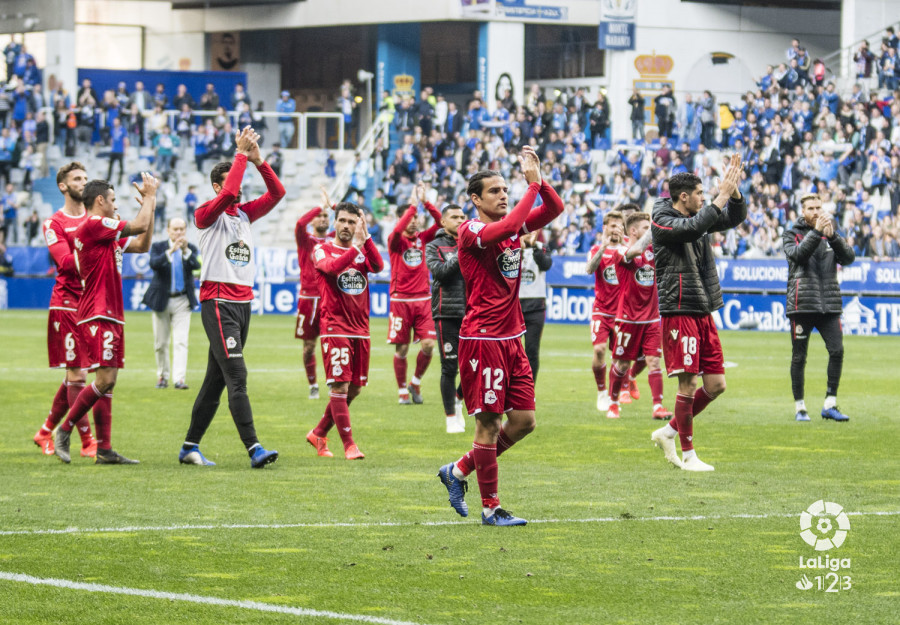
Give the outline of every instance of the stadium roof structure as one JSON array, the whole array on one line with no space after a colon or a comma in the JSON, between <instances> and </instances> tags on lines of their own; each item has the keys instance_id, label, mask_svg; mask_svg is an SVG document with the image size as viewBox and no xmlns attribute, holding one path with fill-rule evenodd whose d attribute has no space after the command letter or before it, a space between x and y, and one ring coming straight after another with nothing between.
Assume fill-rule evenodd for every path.
<instances>
[{"instance_id":1,"label":"stadium roof structure","mask_svg":"<svg viewBox=\"0 0 900 625\"><path fill-rule=\"evenodd\" d=\"M841 0L682 0L682 2L690 2L723 5L788 8L810 9L817 10L825 9L830 10L841 10Z\"/></svg>"},{"instance_id":2,"label":"stadium roof structure","mask_svg":"<svg viewBox=\"0 0 900 625\"><path fill-rule=\"evenodd\" d=\"M304 2L307 0L169 0L173 9L188 9L211 8L233 7L242 6L254 6L280 4L290 4L300 2Z\"/></svg>"}]
</instances>

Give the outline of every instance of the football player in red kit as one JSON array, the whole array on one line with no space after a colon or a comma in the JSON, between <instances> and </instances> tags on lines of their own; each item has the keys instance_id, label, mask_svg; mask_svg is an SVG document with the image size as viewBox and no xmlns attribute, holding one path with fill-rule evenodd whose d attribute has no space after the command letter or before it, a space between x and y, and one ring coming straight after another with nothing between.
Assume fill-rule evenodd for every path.
<instances>
[{"instance_id":1,"label":"football player in red kit","mask_svg":"<svg viewBox=\"0 0 900 625\"><path fill-rule=\"evenodd\" d=\"M388 237L388 245L391 269L388 343L396 345L394 359L394 369L398 388L400 404L423 403L421 392L421 379L431 360L435 343L436 333L431 311L431 296L428 270L425 261L425 247L433 238L440 228L441 214L426 198L424 185L420 184L412 193L410 206L402 213L394 229ZM406 381L410 333L416 342L421 342L421 348L416 360L415 372L408 387ZM420 200L434 219L434 225L422 232L418 232L417 209Z\"/></svg>"},{"instance_id":2,"label":"football player in red kit","mask_svg":"<svg viewBox=\"0 0 900 625\"><path fill-rule=\"evenodd\" d=\"M467 410L477 419L473 448L458 461L441 467L438 475L448 491L451 505L461 516L467 516L468 510L464 497L467 475L476 470L482 505L482 524L498 526L525 525L526 521L501 508L498 492L498 456L529 434L535 427L535 399L532 372L520 338L525 333L525 323L518 297L521 279L521 236L542 229L562 212L563 204L552 187L541 179L539 158L531 147L524 146L518 160L529 186L524 196L512 211L508 210L508 189L504 179L497 171L483 170L469 178L467 192L478 212L478 218L460 224L458 242L460 268L466 283L467 296L466 309L460 332L459 355L462 387ZM532 208L539 194L543 203L539 208Z\"/></svg>"},{"instance_id":3,"label":"football player in red kit","mask_svg":"<svg viewBox=\"0 0 900 625\"><path fill-rule=\"evenodd\" d=\"M320 338L330 398L324 415L316 427L307 434L307 440L316 449L319 456L328 457L334 456L328 448L326 435L332 426L336 425L344 447L345 457L349 460L365 458L353 439L350 418L349 405L367 384L370 352L369 317L369 273L379 273L384 267L383 260L368 232L362 212L355 204L341 202L335 206L334 226L335 238L316 247L314 254L321 300Z\"/></svg>"},{"instance_id":4,"label":"football player in red kit","mask_svg":"<svg viewBox=\"0 0 900 625\"><path fill-rule=\"evenodd\" d=\"M631 245L623 254L617 251L613 254L616 266L620 268L621 293L615 321L615 344L613 350L613 366L611 370L609 395L611 403L607 414L608 418L619 418L619 398L632 363L642 354L645 358L648 370L648 379L653 399L652 417L656 419L666 419L673 415L662 406L663 382L660 366L661 346L661 333L654 257L650 235L650 214L639 212L628 216L626 228Z\"/></svg>"}]
</instances>

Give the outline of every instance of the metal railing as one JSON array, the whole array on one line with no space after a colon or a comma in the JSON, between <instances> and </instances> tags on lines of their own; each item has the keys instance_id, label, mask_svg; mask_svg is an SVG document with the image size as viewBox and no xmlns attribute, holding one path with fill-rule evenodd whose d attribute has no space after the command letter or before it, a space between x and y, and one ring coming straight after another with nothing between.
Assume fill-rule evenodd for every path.
<instances>
[{"instance_id":1,"label":"metal railing","mask_svg":"<svg viewBox=\"0 0 900 625\"><path fill-rule=\"evenodd\" d=\"M887 24L880 30L859 39L848 45L838 49L821 58L823 62L827 66L836 59L840 59L840 65L839 76L846 78L850 77L855 78L855 75L851 76L852 56L863 42L875 40L880 42L882 34L888 26L894 26L896 31L900 27L900 23L895 23L891 24ZM875 50L870 49L870 51L875 55Z\"/></svg>"},{"instance_id":2,"label":"metal railing","mask_svg":"<svg viewBox=\"0 0 900 625\"><path fill-rule=\"evenodd\" d=\"M389 122L385 119L379 118L372 125L360 141L355 151L360 155L361 160L365 161L373 154L377 140L383 136L387 141L389 134ZM329 190L329 197L334 201L339 201L347 191L354 167L354 163L352 163L340 172L332 184Z\"/></svg>"},{"instance_id":3,"label":"metal railing","mask_svg":"<svg viewBox=\"0 0 900 625\"><path fill-rule=\"evenodd\" d=\"M285 113L273 111L250 111L252 117L276 118L291 117L295 122L295 132L294 139L297 145L297 149L306 150L309 146L309 138L312 133L310 129L310 124L322 120L327 124L327 120L334 119L337 126L337 147L328 146L328 135L326 126L323 139L324 145L318 147L324 149L345 150L345 132L343 114L336 112L325 112ZM57 119L55 110L51 107L43 107L50 131L50 143L54 142L57 135ZM193 120L192 125L197 126L196 118L213 118L219 115L218 111L198 110L191 110ZM182 112L174 109L167 109L162 112L167 116L169 126L175 131L176 125L176 120ZM237 111L226 111L228 121L236 131L238 127L238 122L242 113ZM145 110L140 112L146 121L156 113L152 110ZM277 133L277 120L274 128L268 129ZM282 148L288 149L292 146L282 146ZM145 136L150 133L145 132Z\"/></svg>"}]
</instances>

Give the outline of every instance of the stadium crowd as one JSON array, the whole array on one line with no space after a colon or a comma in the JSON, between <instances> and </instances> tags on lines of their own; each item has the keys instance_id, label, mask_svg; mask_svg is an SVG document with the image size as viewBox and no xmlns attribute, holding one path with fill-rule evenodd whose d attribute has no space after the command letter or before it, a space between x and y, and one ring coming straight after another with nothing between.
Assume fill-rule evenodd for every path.
<instances>
[{"instance_id":1,"label":"stadium crowd","mask_svg":"<svg viewBox=\"0 0 900 625\"><path fill-rule=\"evenodd\" d=\"M825 210L834 214L857 255L881 259L900 257L897 211L900 200L900 66L896 63L898 36L888 28L876 57L865 42L855 55L857 79L848 92L839 92L820 59L813 60L795 38L781 63L769 65L756 81L756 88L731 103L720 103L714 92L675 94L667 89L651 98L635 91L627 101L610 102L602 92L592 103L584 89L546 91L534 83L521 104L508 91L492 111L477 90L461 108L427 86L417 98L383 95L379 117L390 123L391 133L378 139L373 157L355 159L348 195L366 208L370 232L383 249L397 219L395 206L404 206L417 182L425 183L432 204L459 203L470 216L475 210L464 194L466 178L483 166L499 170L510 182L511 199L518 200L528 187L514 160L523 145L533 145L543 164L543 173L565 201L565 212L544 231L545 244L555 254L584 254L599 240L604 216L617 205L630 202L645 207L665 191L665 178L682 171L694 172L710 187L723 172L722 154L738 151L746 166L740 189L749 200L749 218L737 230L715 237L714 250L722 256L753 258L781 256L781 233L798 219L798 197L813 190L821 194ZM172 95L159 83L151 92L140 82L98 95L86 78L73 96L57 80L43 92L40 72L23 46L12 39L5 49L9 79L0 94L0 180L5 186L15 168L24 171L14 191L29 191L33 178L48 175L47 146L51 138L70 156L91 148L109 156L109 178L117 161L122 179L122 154L130 145L152 149L155 169L166 179L176 159L193 161L196 169L234 155L234 129L251 124L265 136L267 127L243 85L221 97L211 84L195 98L182 84ZM28 203L22 193L3 193L4 238L18 244ZM294 100L284 91L276 108L278 144L292 144ZM629 106L633 139L613 142L624 130L611 128L610 106ZM349 129L355 114L349 83L343 83L337 102ZM275 147L268 158L278 168L283 155Z\"/></svg>"}]
</instances>

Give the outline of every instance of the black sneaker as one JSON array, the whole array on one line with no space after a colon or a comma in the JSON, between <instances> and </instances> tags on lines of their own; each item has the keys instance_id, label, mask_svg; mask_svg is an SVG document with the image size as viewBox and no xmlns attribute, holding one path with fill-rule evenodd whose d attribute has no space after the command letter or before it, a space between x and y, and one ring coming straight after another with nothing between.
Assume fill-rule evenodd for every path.
<instances>
[{"instance_id":1,"label":"black sneaker","mask_svg":"<svg viewBox=\"0 0 900 625\"><path fill-rule=\"evenodd\" d=\"M67 464L71 462L70 451L69 453L71 431L66 431L61 427L59 427L56 432L54 440L55 449L54 450L55 455L59 457L61 461Z\"/></svg>"},{"instance_id":2,"label":"black sneaker","mask_svg":"<svg viewBox=\"0 0 900 625\"><path fill-rule=\"evenodd\" d=\"M95 461L95 464L139 464L139 460L130 459L123 456L112 450L106 450L98 449Z\"/></svg>"},{"instance_id":3,"label":"black sneaker","mask_svg":"<svg viewBox=\"0 0 900 625\"><path fill-rule=\"evenodd\" d=\"M155 386L156 389L166 389L168 386L168 381L164 378L159 378L158 381Z\"/></svg>"}]
</instances>

